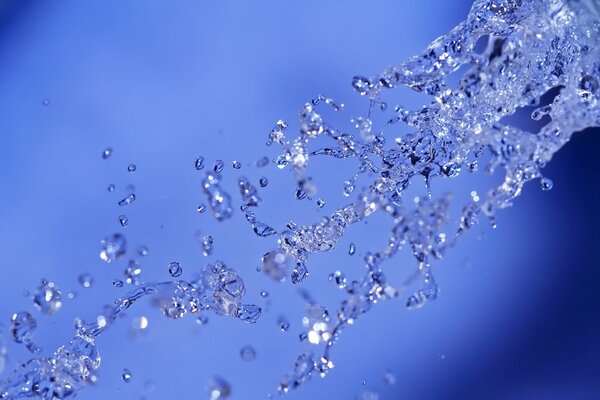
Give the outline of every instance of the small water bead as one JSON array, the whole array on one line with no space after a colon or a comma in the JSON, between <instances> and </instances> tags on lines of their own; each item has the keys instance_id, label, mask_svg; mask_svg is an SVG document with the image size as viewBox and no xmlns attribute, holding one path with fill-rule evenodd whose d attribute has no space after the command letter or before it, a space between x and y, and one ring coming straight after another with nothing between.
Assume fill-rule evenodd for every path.
<instances>
[{"instance_id":1,"label":"small water bead","mask_svg":"<svg viewBox=\"0 0 600 400\"><path fill-rule=\"evenodd\" d=\"M355 189L354 181L348 180L344 182L344 187L343 192L344 196L348 197Z\"/></svg>"},{"instance_id":2,"label":"small water bead","mask_svg":"<svg viewBox=\"0 0 600 400\"><path fill-rule=\"evenodd\" d=\"M234 315L241 320L247 323L253 324L257 322L260 317L262 313L262 309L258 306L253 304L244 304L237 308L236 309Z\"/></svg>"},{"instance_id":3,"label":"small water bead","mask_svg":"<svg viewBox=\"0 0 600 400\"><path fill-rule=\"evenodd\" d=\"M275 161L277 168L281 169L285 168L288 164L289 163L285 155L279 155L276 159Z\"/></svg>"},{"instance_id":4,"label":"small water bead","mask_svg":"<svg viewBox=\"0 0 600 400\"><path fill-rule=\"evenodd\" d=\"M256 358L256 352L255 350L252 346L248 345L243 347L240 351L240 355L243 361L250 362L255 360Z\"/></svg>"},{"instance_id":5,"label":"small water bead","mask_svg":"<svg viewBox=\"0 0 600 400\"><path fill-rule=\"evenodd\" d=\"M356 247L354 243L350 243L348 251L349 256L350 255L354 255L356 251Z\"/></svg>"},{"instance_id":6,"label":"small water bead","mask_svg":"<svg viewBox=\"0 0 600 400\"><path fill-rule=\"evenodd\" d=\"M397 379L394 374L388 371L386 371L383 376L383 382L388 385L394 385L397 383Z\"/></svg>"},{"instance_id":7,"label":"small water bead","mask_svg":"<svg viewBox=\"0 0 600 400\"><path fill-rule=\"evenodd\" d=\"M343 288L346 287L347 281L347 280L344 274L340 271L335 271L335 272L329 275L329 280L335 283L339 288Z\"/></svg>"},{"instance_id":8,"label":"small water bead","mask_svg":"<svg viewBox=\"0 0 600 400\"><path fill-rule=\"evenodd\" d=\"M102 157L103 159L107 159L112 155L113 151L114 150L110 147L106 147L102 152Z\"/></svg>"},{"instance_id":9,"label":"small water bead","mask_svg":"<svg viewBox=\"0 0 600 400\"><path fill-rule=\"evenodd\" d=\"M123 281L118 279L114 279L112 284L113 286L118 288L123 287L124 283Z\"/></svg>"},{"instance_id":10,"label":"small water bead","mask_svg":"<svg viewBox=\"0 0 600 400\"><path fill-rule=\"evenodd\" d=\"M177 262L171 262L168 266L168 270L169 274L173 277L180 277L182 274L183 270L181 265Z\"/></svg>"},{"instance_id":11,"label":"small water bead","mask_svg":"<svg viewBox=\"0 0 600 400\"><path fill-rule=\"evenodd\" d=\"M367 95L371 89L372 88L372 84L369 79L363 76L354 76L352 82L352 86L361 96L363 95Z\"/></svg>"},{"instance_id":12,"label":"small water bead","mask_svg":"<svg viewBox=\"0 0 600 400\"><path fill-rule=\"evenodd\" d=\"M268 179L265 177L261 177L259 181L260 186L262 187L266 187L268 184Z\"/></svg>"},{"instance_id":13,"label":"small water bead","mask_svg":"<svg viewBox=\"0 0 600 400\"><path fill-rule=\"evenodd\" d=\"M540 181L541 186L542 190L547 191L552 189L553 187L553 182L551 179L543 177Z\"/></svg>"},{"instance_id":14,"label":"small water bead","mask_svg":"<svg viewBox=\"0 0 600 400\"><path fill-rule=\"evenodd\" d=\"M205 236L201 236L200 241L202 249L202 253L204 256L208 256L212 254L213 249L214 239L211 235L203 235Z\"/></svg>"},{"instance_id":15,"label":"small water bead","mask_svg":"<svg viewBox=\"0 0 600 400\"><path fill-rule=\"evenodd\" d=\"M233 161L232 163L232 167L237 170L241 168L241 163L237 161Z\"/></svg>"},{"instance_id":16,"label":"small water bead","mask_svg":"<svg viewBox=\"0 0 600 400\"><path fill-rule=\"evenodd\" d=\"M128 383L130 382L132 378L132 374L131 373L128 369L124 369L122 373L122 378L124 382Z\"/></svg>"},{"instance_id":17,"label":"small water bead","mask_svg":"<svg viewBox=\"0 0 600 400\"><path fill-rule=\"evenodd\" d=\"M322 198L318 198L316 202L319 208L323 208L324 207L326 203L325 202Z\"/></svg>"},{"instance_id":18,"label":"small water bead","mask_svg":"<svg viewBox=\"0 0 600 400\"><path fill-rule=\"evenodd\" d=\"M135 164L129 164L127 170L128 168L128 172L132 173L136 171L137 168Z\"/></svg>"},{"instance_id":19,"label":"small water bead","mask_svg":"<svg viewBox=\"0 0 600 400\"><path fill-rule=\"evenodd\" d=\"M277 234L276 230L265 223L258 221L254 223L253 224L253 230L256 235L260 237L265 237Z\"/></svg>"},{"instance_id":20,"label":"small water bead","mask_svg":"<svg viewBox=\"0 0 600 400\"><path fill-rule=\"evenodd\" d=\"M218 173L222 172L223 169L225 164L223 160L217 160L214 165L213 168L214 172Z\"/></svg>"},{"instance_id":21,"label":"small water bead","mask_svg":"<svg viewBox=\"0 0 600 400\"><path fill-rule=\"evenodd\" d=\"M277 322L279 327L282 332L286 332L288 331L290 327L290 323L289 322L285 317L281 316L278 320Z\"/></svg>"},{"instance_id":22,"label":"small water bead","mask_svg":"<svg viewBox=\"0 0 600 400\"><path fill-rule=\"evenodd\" d=\"M214 376L209 382L207 387L207 391L209 396L209 400L225 400L230 398L232 392L231 385L225 380L218 376Z\"/></svg>"},{"instance_id":23,"label":"small water bead","mask_svg":"<svg viewBox=\"0 0 600 400\"><path fill-rule=\"evenodd\" d=\"M204 157L200 156L198 156L195 160L195 169L198 170L202 170L204 167Z\"/></svg>"},{"instance_id":24,"label":"small water bead","mask_svg":"<svg viewBox=\"0 0 600 400\"><path fill-rule=\"evenodd\" d=\"M47 283L42 283L34 293L33 298L34 306L43 313L48 315L52 315L59 311L62 306L62 293L58 289L53 282L46 282Z\"/></svg>"},{"instance_id":25,"label":"small water bead","mask_svg":"<svg viewBox=\"0 0 600 400\"><path fill-rule=\"evenodd\" d=\"M203 204L200 204L197 208L197 212L201 214L205 212L206 208L207 207Z\"/></svg>"},{"instance_id":26,"label":"small water bead","mask_svg":"<svg viewBox=\"0 0 600 400\"><path fill-rule=\"evenodd\" d=\"M92 285L94 281L93 277L89 274L87 273L83 273L78 276L78 281L81 286L85 288L90 288Z\"/></svg>"},{"instance_id":27,"label":"small water bead","mask_svg":"<svg viewBox=\"0 0 600 400\"><path fill-rule=\"evenodd\" d=\"M118 217L118 221L119 223L122 227L126 227L127 226L129 221L128 222L128 217L125 215L121 215Z\"/></svg>"},{"instance_id":28,"label":"small water bead","mask_svg":"<svg viewBox=\"0 0 600 400\"><path fill-rule=\"evenodd\" d=\"M209 320L207 316L203 315L201 315L196 319L196 323L199 325L205 325L207 324Z\"/></svg>"},{"instance_id":29,"label":"small water bead","mask_svg":"<svg viewBox=\"0 0 600 400\"><path fill-rule=\"evenodd\" d=\"M366 391L359 393L355 400L379 400L379 395L375 392L369 391Z\"/></svg>"},{"instance_id":30,"label":"small water bead","mask_svg":"<svg viewBox=\"0 0 600 400\"><path fill-rule=\"evenodd\" d=\"M50 100L48 98L44 98L42 102L42 103L44 106L48 106L50 104Z\"/></svg>"},{"instance_id":31,"label":"small water bead","mask_svg":"<svg viewBox=\"0 0 600 400\"><path fill-rule=\"evenodd\" d=\"M118 233L112 235L112 236L101 241L102 247L100 253L100 259L108 263L111 263L117 259L125 255L126 251L126 240L124 236Z\"/></svg>"},{"instance_id":32,"label":"small water bead","mask_svg":"<svg viewBox=\"0 0 600 400\"><path fill-rule=\"evenodd\" d=\"M145 246L143 245L138 248L138 254L143 257L147 256L149 253L149 249Z\"/></svg>"},{"instance_id":33,"label":"small water bead","mask_svg":"<svg viewBox=\"0 0 600 400\"><path fill-rule=\"evenodd\" d=\"M114 192L116 188L117 187L113 184L109 184L107 188L107 191L110 192Z\"/></svg>"},{"instance_id":34,"label":"small water bead","mask_svg":"<svg viewBox=\"0 0 600 400\"><path fill-rule=\"evenodd\" d=\"M265 156L262 157L256 161L256 165L258 168L262 168L267 166L269 163L269 158Z\"/></svg>"},{"instance_id":35,"label":"small water bead","mask_svg":"<svg viewBox=\"0 0 600 400\"><path fill-rule=\"evenodd\" d=\"M260 292L261 297L265 298L269 296L269 292L264 290Z\"/></svg>"},{"instance_id":36,"label":"small water bead","mask_svg":"<svg viewBox=\"0 0 600 400\"><path fill-rule=\"evenodd\" d=\"M128 205L132 203L136 200L136 196L134 193L130 193L130 194L118 202L119 207L120 206L124 206Z\"/></svg>"},{"instance_id":37,"label":"small water bead","mask_svg":"<svg viewBox=\"0 0 600 400\"><path fill-rule=\"evenodd\" d=\"M37 326L37 322L31 313L24 311L22 312L18 312L13 314L11 318L11 322L10 331L12 338L16 343L25 343L30 341Z\"/></svg>"}]
</instances>

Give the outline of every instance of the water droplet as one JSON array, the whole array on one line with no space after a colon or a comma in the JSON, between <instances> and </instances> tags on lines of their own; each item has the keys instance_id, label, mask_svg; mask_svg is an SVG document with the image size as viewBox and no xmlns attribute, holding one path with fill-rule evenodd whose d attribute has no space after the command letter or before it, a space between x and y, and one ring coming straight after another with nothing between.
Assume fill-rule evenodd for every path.
<instances>
[{"instance_id":1,"label":"water droplet","mask_svg":"<svg viewBox=\"0 0 600 400\"><path fill-rule=\"evenodd\" d=\"M238 307L235 311L235 316L241 320L247 323L253 323L257 322L261 315L262 310L259 306L251 304L245 304Z\"/></svg>"},{"instance_id":2,"label":"water droplet","mask_svg":"<svg viewBox=\"0 0 600 400\"><path fill-rule=\"evenodd\" d=\"M268 184L268 179L265 177L261 177L259 181L260 186L262 187L266 187Z\"/></svg>"},{"instance_id":3,"label":"water droplet","mask_svg":"<svg viewBox=\"0 0 600 400\"><path fill-rule=\"evenodd\" d=\"M123 281L118 279L114 279L112 284L113 284L114 287L119 287L117 288L123 287Z\"/></svg>"},{"instance_id":4,"label":"water droplet","mask_svg":"<svg viewBox=\"0 0 600 400\"><path fill-rule=\"evenodd\" d=\"M347 280L343 272L339 271L335 271L335 272L329 275L329 280L335 283L339 288L343 288L346 286Z\"/></svg>"},{"instance_id":5,"label":"water droplet","mask_svg":"<svg viewBox=\"0 0 600 400\"><path fill-rule=\"evenodd\" d=\"M232 390L230 384L221 377L216 376L209 381L207 389L210 400L225 400L230 398Z\"/></svg>"},{"instance_id":6,"label":"water droplet","mask_svg":"<svg viewBox=\"0 0 600 400\"><path fill-rule=\"evenodd\" d=\"M114 150L110 147L106 147L102 152L102 157L103 159L107 159L112 155L113 151Z\"/></svg>"},{"instance_id":7,"label":"water droplet","mask_svg":"<svg viewBox=\"0 0 600 400\"><path fill-rule=\"evenodd\" d=\"M213 168L214 172L218 173L222 172L223 169L225 164L224 164L223 160L217 160L214 165Z\"/></svg>"},{"instance_id":8,"label":"water droplet","mask_svg":"<svg viewBox=\"0 0 600 400\"><path fill-rule=\"evenodd\" d=\"M100 257L104 262L110 263L123 256L126 252L126 241L124 236L118 233L111 235L111 238L106 238L101 241L102 247L100 253Z\"/></svg>"},{"instance_id":9,"label":"water droplet","mask_svg":"<svg viewBox=\"0 0 600 400\"><path fill-rule=\"evenodd\" d=\"M128 224L128 217L125 215L121 215L118 217L118 221L119 223L122 227L126 227Z\"/></svg>"},{"instance_id":10,"label":"water droplet","mask_svg":"<svg viewBox=\"0 0 600 400\"><path fill-rule=\"evenodd\" d=\"M344 188L343 192L344 196L348 197L354 191L355 187L354 182L350 180L348 180L344 182Z\"/></svg>"},{"instance_id":11,"label":"water droplet","mask_svg":"<svg viewBox=\"0 0 600 400\"><path fill-rule=\"evenodd\" d=\"M240 355L243 361L250 362L255 360L256 358L256 352L255 350L252 346L248 345L243 347L240 351Z\"/></svg>"},{"instance_id":12,"label":"water droplet","mask_svg":"<svg viewBox=\"0 0 600 400\"><path fill-rule=\"evenodd\" d=\"M278 168L281 169L285 168L288 164L288 162L285 155L281 155L276 158L275 162Z\"/></svg>"},{"instance_id":13,"label":"water droplet","mask_svg":"<svg viewBox=\"0 0 600 400\"><path fill-rule=\"evenodd\" d=\"M547 191L552 189L553 187L553 182L551 179L543 177L540 181L541 186L542 190Z\"/></svg>"},{"instance_id":14,"label":"water droplet","mask_svg":"<svg viewBox=\"0 0 600 400\"><path fill-rule=\"evenodd\" d=\"M277 233L273 228L262 222L258 221L253 224L253 229L256 235L261 237L265 237L269 236L274 235Z\"/></svg>"},{"instance_id":15,"label":"water droplet","mask_svg":"<svg viewBox=\"0 0 600 400\"><path fill-rule=\"evenodd\" d=\"M42 102L42 103L44 106L48 106L50 104L50 100L48 98L44 98Z\"/></svg>"},{"instance_id":16,"label":"water droplet","mask_svg":"<svg viewBox=\"0 0 600 400\"><path fill-rule=\"evenodd\" d=\"M307 269L305 263L301 262L297 262L291 274L291 279L293 284L297 284L301 282L306 278L307 278L309 274Z\"/></svg>"},{"instance_id":17,"label":"water droplet","mask_svg":"<svg viewBox=\"0 0 600 400\"><path fill-rule=\"evenodd\" d=\"M207 207L203 204L200 204L197 208L197 212L201 214L205 212L206 208Z\"/></svg>"},{"instance_id":18,"label":"water droplet","mask_svg":"<svg viewBox=\"0 0 600 400\"><path fill-rule=\"evenodd\" d=\"M266 275L277 281L282 281L286 278L289 264L292 259L284 253L279 251L272 251L264 254L261 259L263 265L262 269Z\"/></svg>"},{"instance_id":19,"label":"water droplet","mask_svg":"<svg viewBox=\"0 0 600 400\"><path fill-rule=\"evenodd\" d=\"M195 169L198 170L202 170L204 167L204 157L200 156L198 156L195 161Z\"/></svg>"},{"instance_id":20,"label":"water droplet","mask_svg":"<svg viewBox=\"0 0 600 400\"><path fill-rule=\"evenodd\" d=\"M354 76L352 82L352 87L361 95L367 95L372 87L372 85L369 79L363 76Z\"/></svg>"},{"instance_id":21,"label":"water droplet","mask_svg":"<svg viewBox=\"0 0 600 400\"><path fill-rule=\"evenodd\" d=\"M198 237L200 245L201 245L202 249L202 253L204 256L208 256L212 254L214 239L211 235L199 235Z\"/></svg>"},{"instance_id":22,"label":"water droplet","mask_svg":"<svg viewBox=\"0 0 600 400\"><path fill-rule=\"evenodd\" d=\"M269 163L269 158L265 156L263 156L258 160L256 161L256 165L258 168L262 168L268 165Z\"/></svg>"},{"instance_id":23,"label":"water droplet","mask_svg":"<svg viewBox=\"0 0 600 400\"><path fill-rule=\"evenodd\" d=\"M322 198L318 198L317 201L316 201L319 208L323 208L325 206L325 202Z\"/></svg>"},{"instance_id":24,"label":"water droplet","mask_svg":"<svg viewBox=\"0 0 600 400\"><path fill-rule=\"evenodd\" d=\"M55 286L53 282L48 282L43 284L37 288L36 292L34 292L33 298L34 306L43 313L48 315L52 315L59 311L62 306L62 293Z\"/></svg>"},{"instance_id":25,"label":"water droplet","mask_svg":"<svg viewBox=\"0 0 600 400\"><path fill-rule=\"evenodd\" d=\"M133 173L131 172L135 172L137 168L135 164L129 164L127 170L128 168L128 172Z\"/></svg>"},{"instance_id":26,"label":"water droplet","mask_svg":"<svg viewBox=\"0 0 600 400\"><path fill-rule=\"evenodd\" d=\"M290 324L285 317L281 316L278 320L277 322L279 327L282 332L286 332L289 330L290 326Z\"/></svg>"},{"instance_id":27,"label":"water droplet","mask_svg":"<svg viewBox=\"0 0 600 400\"><path fill-rule=\"evenodd\" d=\"M177 262L171 262L168 267L168 271L171 276L174 277L180 277L182 274L183 270L181 265Z\"/></svg>"},{"instance_id":28,"label":"water droplet","mask_svg":"<svg viewBox=\"0 0 600 400\"><path fill-rule=\"evenodd\" d=\"M128 369L124 369L122 373L122 378L124 382L128 383L131 381L132 377L131 373Z\"/></svg>"},{"instance_id":29,"label":"water droplet","mask_svg":"<svg viewBox=\"0 0 600 400\"><path fill-rule=\"evenodd\" d=\"M201 315L196 319L196 323L199 325L205 325L207 324L209 320L207 319L209 318L204 315Z\"/></svg>"},{"instance_id":30,"label":"water droplet","mask_svg":"<svg viewBox=\"0 0 600 400\"><path fill-rule=\"evenodd\" d=\"M132 203L136 200L136 196L134 193L130 193L130 194L118 202L119 207L120 206L124 206L128 205Z\"/></svg>"},{"instance_id":31,"label":"water droplet","mask_svg":"<svg viewBox=\"0 0 600 400\"><path fill-rule=\"evenodd\" d=\"M78 276L78 281L81 286L85 288L90 288L92 285L94 280L92 276L89 274L87 273L83 273Z\"/></svg>"},{"instance_id":32,"label":"water droplet","mask_svg":"<svg viewBox=\"0 0 600 400\"><path fill-rule=\"evenodd\" d=\"M383 382L388 385L395 385L397 381L395 375L388 371L386 371L383 376Z\"/></svg>"},{"instance_id":33,"label":"water droplet","mask_svg":"<svg viewBox=\"0 0 600 400\"><path fill-rule=\"evenodd\" d=\"M354 243L350 243L348 251L349 256L350 255L354 255L356 251L356 247Z\"/></svg>"},{"instance_id":34,"label":"water droplet","mask_svg":"<svg viewBox=\"0 0 600 400\"><path fill-rule=\"evenodd\" d=\"M12 337L15 342L20 343L25 343L30 341L37 326L37 322L31 313L23 311L13 314L11 318L11 323L10 332Z\"/></svg>"},{"instance_id":35,"label":"water droplet","mask_svg":"<svg viewBox=\"0 0 600 400\"><path fill-rule=\"evenodd\" d=\"M113 184L109 184L107 188L108 191L110 192L114 192L116 188L117 187Z\"/></svg>"},{"instance_id":36,"label":"water droplet","mask_svg":"<svg viewBox=\"0 0 600 400\"><path fill-rule=\"evenodd\" d=\"M241 167L241 163L237 161L233 161L232 163L232 167L235 169L240 169Z\"/></svg>"},{"instance_id":37,"label":"water droplet","mask_svg":"<svg viewBox=\"0 0 600 400\"><path fill-rule=\"evenodd\" d=\"M264 290L260 292L261 297L265 298L269 296L269 292Z\"/></svg>"},{"instance_id":38,"label":"water droplet","mask_svg":"<svg viewBox=\"0 0 600 400\"><path fill-rule=\"evenodd\" d=\"M149 253L149 249L147 247L142 245L138 249L138 254L143 257L147 256Z\"/></svg>"}]
</instances>

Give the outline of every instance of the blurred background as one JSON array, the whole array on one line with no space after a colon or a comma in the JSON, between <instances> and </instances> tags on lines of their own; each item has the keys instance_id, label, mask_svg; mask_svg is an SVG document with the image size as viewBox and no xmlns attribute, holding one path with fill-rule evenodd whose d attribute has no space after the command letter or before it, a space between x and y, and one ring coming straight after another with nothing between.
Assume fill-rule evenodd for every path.
<instances>
[{"instance_id":1,"label":"blurred background","mask_svg":"<svg viewBox=\"0 0 600 400\"><path fill-rule=\"evenodd\" d=\"M247 286L246 301L261 305L265 314L253 327L231 318L212 316L200 327L193 318L169 321L147 303L134 306L126 318L97 339L102 361L98 384L81 392L80 399L205 399L208 380L219 375L232 385L232 399L267 398L304 348L298 339L305 302L290 282L277 284L255 270L261 255L275 246L275 238L257 238L239 211L227 222L217 223L209 212L198 214L197 206L206 202L200 186L202 173L194 168L195 157L203 155L209 169L217 158L225 161L224 185L239 206L236 178L242 173L256 183L264 175L271 183L260 191L264 204L256 215L277 228L292 219L301 224L311 223L347 202L341 194L343 182L354 172L354 162L314 159L310 169L327 203L321 211L314 202L295 200L293 175L271 165L260 170L253 165L261 156L275 157L277 149L264 147L267 133L279 118L287 120L296 130L297 112L304 103L321 93L347 105L342 120L365 113L367 101L354 93L349 83L355 74L371 76L417 52L465 18L471 1L239 2L74 1L5 1L0 4L0 177L0 318L6 343L11 314L25 309L39 320L35 340L49 354L72 337L75 317L94 319L103 306L126 291L112 287L113 278L121 278L129 257L109 265L99 259L100 240L117 231L125 234L133 258L139 245L148 246L149 255L139 259L145 281L167 280L167 263L180 261L187 279L209 261L221 259L240 273ZM318 378L289 395L290 399L354 399L369 391L385 399L600 399L600 303L597 286L600 281L598 130L590 129L575 135L544 171L555 182L552 191L542 192L537 181L530 184L513 207L500 213L495 231L482 224L463 238L434 269L441 291L439 299L416 311L405 310L403 298L378 305L343 334L331 355L336 366L325 379ZM326 277L338 268L355 278L363 271L362 254L384 246L390 222L376 216L364 225L352 227L334 252L313 256L308 265L311 275L301 286L333 313L342 293ZM471 189L484 194L501 176L481 173L432 183L434 197L452 190L456 208L468 201ZM39 313L26 293L34 291L42 277L56 283L65 298L62 310L52 318ZM406 251L386 266L390 278L400 283L416 266ZM30 356L23 346L8 342L9 361L0 378ZM418 107L426 99L399 88L390 103ZM214 236L214 256L204 258L194 235L197 231ZM117 205L129 185L135 185L136 203L123 208ZM145 315L149 326L142 335L132 335L132 321ZM255 347L257 360L245 363L238 353L245 344ZM83 272L93 275L93 287L83 288L76 278ZM282 315L290 322L290 330L282 333L277 322ZM392 137L407 133L405 126L386 131ZM123 229L116 219L126 213L130 224ZM107 161L100 154L108 145L115 150ZM133 374L128 384L120 377L125 367ZM384 383L384 373L394 374L396 384ZM421 184L413 184L411 195L425 192ZM354 257L346 252L351 241L358 247ZM233 159L243 163L240 172L231 168ZM131 162L138 167L133 174L126 169Z\"/></svg>"}]
</instances>

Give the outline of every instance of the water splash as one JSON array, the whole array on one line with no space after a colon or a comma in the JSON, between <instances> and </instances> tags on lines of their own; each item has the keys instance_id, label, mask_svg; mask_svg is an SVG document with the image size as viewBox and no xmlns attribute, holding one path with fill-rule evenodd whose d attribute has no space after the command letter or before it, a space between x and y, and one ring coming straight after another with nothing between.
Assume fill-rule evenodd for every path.
<instances>
[{"instance_id":1,"label":"water splash","mask_svg":"<svg viewBox=\"0 0 600 400\"><path fill-rule=\"evenodd\" d=\"M289 123L279 120L268 135L267 145L281 146L281 152L274 160L276 167L294 172L296 199L313 199L318 192L317 181L307 173L312 157L354 158L360 165L340 187L350 202L312 224L300 226L290 222L282 231L256 220L253 211L245 215L259 237L278 233L278 247L262 256L262 272L279 283L289 277L294 285L309 277L306 265L312 253L329 251L339 243L348 228L377 212L388 216L394 224L387 243L377 252L364 252L365 271L360 279L348 281L340 270L331 277L345 296L334 313L311 301L302 320L301 340L310 348L297 357L292 371L281 380L278 391L283 394L307 382L314 375L325 377L334 366L330 354L341 332L380 301L404 296L407 308L418 308L437 298L439 291L431 265L442 258L448 249L483 216L494 226L496 211L510 206L527 182L538 179L543 190L551 190L553 183L540 171L577 130L600 125L600 10L594 2L569 0L476 0L466 20L445 35L435 40L425 51L372 77L355 76L351 84L358 94L369 99L370 106L367 115L350 119L358 135L349 134L327 123L326 111L342 112L343 107L323 95L304 105L299 114L299 136L289 139ZM91 382L100 361L94 339L115 322L117 317L143 297L148 296L167 318L177 319L196 313L198 321L207 321L206 311L252 323L260 319L261 307L242 302L247 288L237 273L220 261L209 264L195 280L148 283L129 277L136 287L99 314L92 323L79 323L73 340L48 357L37 356L22 364L0 385L0 398L13 399L28 397L70 399ZM477 173L486 155L487 171L504 170L503 182L484 196L475 193L463 208L458 227L449 226L450 195L433 198L429 189L434 179L452 179L465 171ZM233 216L232 197L219 186L225 163L220 160L203 176L202 187L211 211L219 222ZM432 101L416 111L397 106L385 126L379 127L370 116L375 109L386 110L385 92L403 86L430 96ZM536 135L508 124L505 119L523 106L539 105L542 96L553 90L558 92L550 104L539 107L532 113L532 119L550 118ZM396 286L387 281L382 265L405 247L415 258L415 269L406 281ZM103 240L100 258L109 264L126 253L126 240L121 234ZM36 301L42 311L50 314L60 309L60 292L45 282ZM244 211L261 204L256 188L243 176L238 180ZM429 193L411 203L402 196L416 178L423 178ZM217 378L208 385L211 398L229 398L232 388L223 378ZM411 127L411 133L399 136L390 147L382 132L394 130L399 122ZM308 148L317 137L324 137L332 143L330 147ZM463 67L465 71L456 87L450 84L448 77ZM477 52L474 45L483 38L488 43L483 52ZM118 205L130 205L136 197L130 192ZM359 186L359 177L372 177L369 185ZM255 166L266 167L270 159L262 156ZM195 169L204 169L204 158L196 158ZM409 286L420 280L420 288L407 293ZM260 187L266 187L267 179L260 178ZM351 244L348 253L355 254L356 246ZM121 287L123 282L116 279L114 286Z\"/></svg>"}]
</instances>

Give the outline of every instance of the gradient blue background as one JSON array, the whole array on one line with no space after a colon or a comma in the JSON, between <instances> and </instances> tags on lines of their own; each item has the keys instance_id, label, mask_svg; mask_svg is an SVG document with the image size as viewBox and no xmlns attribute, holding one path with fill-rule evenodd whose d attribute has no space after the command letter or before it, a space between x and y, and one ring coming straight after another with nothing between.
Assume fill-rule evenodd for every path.
<instances>
[{"instance_id":1,"label":"gradient blue background","mask_svg":"<svg viewBox=\"0 0 600 400\"><path fill-rule=\"evenodd\" d=\"M258 215L278 228L291 219L308 224L344 203L340 184L353 172L353 163L314 159L312 167L327 204L321 212L313 203L293 201L293 178L288 172L246 166L264 155L275 157L276 151L263 145L268 131L279 117L295 123L298 108L320 93L346 103L345 119L365 112L366 101L352 92L349 82L354 74L372 74L417 52L465 18L470 1L251 2L73 1L55 2L10 1L1 3L0 28L0 184L3 192L0 198L0 320L6 329L12 312L30 309L38 319L37 340L49 353L71 337L74 317L93 318L101 307L124 292L110 286L126 263L106 265L98 257L100 239L114 232L125 231L132 251L140 244L148 245L151 255L140 260L145 280L166 280L166 264L179 260L188 278L206 262L193 236L198 229L215 237L214 257L237 269L247 283L247 300L266 307L260 323L251 327L233 319L212 317L206 326L198 327L192 317L170 322L146 304L136 305L121 322L97 341L103 359L99 384L82 392L80 399L203 399L209 378L219 374L233 385L233 399L265 399L302 350L297 338L304 303L291 284L277 285L255 270L260 255L274 246L273 240L254 237L240 213L218 225L208 212L200 216L194 209L205 200L200 189L200 173L193 168L194 157L202 153L210 166L217 157L226 161L225 185L238 202L235 178L241 173L256 181L267 174L271 184L260 192L265 201ZM336 367L326 379L317 379L290 395L290 399L351 399L363 390L374 390L384 399L600 399L600 302L597 295L600 278L598 165L599 131L588 130L575 136L545 169L556 187L545 193L533 182L513 208L500 213L498 229L479 228L469 233L435 270L442 291L439 300L418 311L406 311L401 300L381 304L344 333L332 356ZM342 295L326 278L336 268L358 277L362 267L361 255L384 245L390 222L376 216L365 225L353 227L335 251L310 259L311 276L303 285L319 302L333 307ZM34 289L42 276L57 283L63 292L78 291L77 300L66 300L60 313L51 318L39 314L22 292ZM456 207L466 202L472 189L483 192L500 178L481 174L434 182L433 194L454 191ZM415 266L405 252L386 267L392 280L400 282ZM151 320L147 335L139 341L127 337L132 318L143 315ZM417 107L424 99L401 88L389 102ZM137 203L124 209L116 205L129 183L136 185ZM10 365L0 377L29 356L24 348L10 344ZM259 357L253 364L241 361L238 349L252 343ZM92 289L81 289L76 280L80 272L92 273L96 281ZM292 322L289 332L280 332L275 321L283 314ZM399 381L393 387L382 383L383 372L391 371ZM124 230L117 223L117 216L125 211L131 222ZM99 156L107 145L115 149L109 161ZM351 240L359 246L354 257L345 254ZM120 379L124 367L134 375L130 384ZM400 126L387 132L390 138L407 132ZM232 159L244 163L240 172L231 170ZM271 293L267 302L258 295L263 288ZM414 184L410 194L423 193L422 185ZM135 163L139 170L129 175L127 164ZM106 192L110 182L118 186L115 193Z\"/></svg>"}]
</instances>

